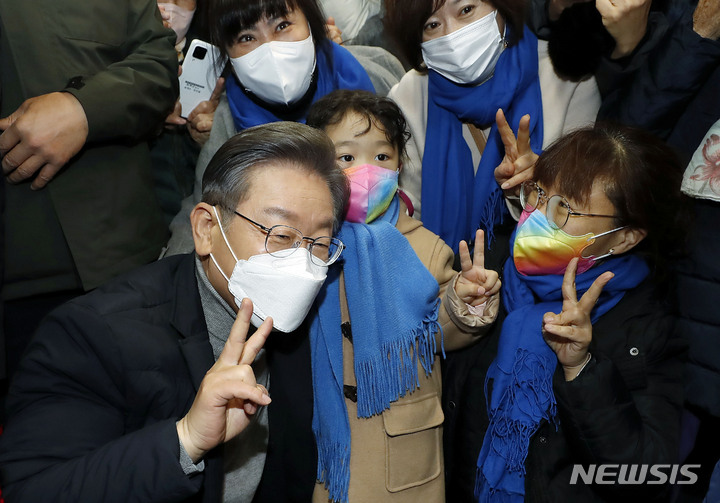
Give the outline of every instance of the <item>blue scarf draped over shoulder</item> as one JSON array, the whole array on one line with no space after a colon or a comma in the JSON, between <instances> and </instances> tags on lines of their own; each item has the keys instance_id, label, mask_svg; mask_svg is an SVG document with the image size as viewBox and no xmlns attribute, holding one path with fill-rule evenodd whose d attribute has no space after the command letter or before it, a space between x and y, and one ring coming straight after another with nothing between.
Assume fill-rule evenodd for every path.
<instances>
[{"instance_id":1,"label":"blue scarf draped over shoulder","mask_svg":"<svg viewBox=\"0 0 720 503\"><path fill-rule=\"evenodd\" d=\"M316 46L317 88L312 100L313 103L330 92L339 89L360 89L375 92L374 88L366 71L353 55L346 49L333 42L328 42L319 47ZM257 104L244 93L234 74L226 80L226 91L236 131L241 131L250 127L283 120L273 113ZM305 116L300 122L305 122Z\"/></svg>"},{"instance_id":2,"label":"blue scarf draped over shoulder","mask_svg":"<svg viewBox=\"0 0 720 503\"><path fill-rule=\"evenodd\" d=\"M556 405L552 382L558 358L544 340L541 331L543 315L547 312L559 313L562 309L562 275L524 276L518 273L511 256L504 266L503 301L509 313L503 324L498 346L498 354L487 372L485 386L489 423L478 459L475 494L478 502L523 502L525 493L525 463L531 438L544 418L557 426ZM631 254L603 261L575 278L578 300L603 272L612 271L615 275L604 288L590 316L593 323L618 303L627 291L639 285L648 275L649 269L644 260ZM492 396L488 396L488 389L492 389Z\"/></svg>"},{"instance_id":3,"label":"blue scarf draped over shoulder","mask_svg":"<svg viewBox=\"0 0 720 503\"><path fill-rule=\"evenodd\" d=\"M354 370L357 382L358 417L369 417L384 412L394 401L419 387L418 361L428 375L431 371L436 348L435 336L438 331L439 285L417 256L407 240L396 228L399 204L396 196L389 210L379 219L368 225L344 223L338 235L346 246L342 261L346 287L345 291L353 335ZM343 340L339 284L340 267L330 267L327 279L311 313L310 328L314 398L313 429L318 449L317 479L325 484L332 501L348 502L351 433L343 390Z\"/></svg>"},{"instance_id":4,"label":"blue scarf draped over shoulder","mask_svg":"<svg viewBox=\"0 0 720 503\"><path fill-rule=\"evenodd\" d=\"M525 27L523 36L516 45L505 49L498 60L493 77L478 86L465 86L456 84L432 70L428 72L428 103L426 140L422 163L422 185L421 189L422 219L425 227L439 235L457 253L460 240L473 240L477 227L482 227L492 242L494 225L501 222L506 211L501 190L494 177L494 171L504 157L504 147L494 119L498 108L502 108L509 123L516 133L522 115L530 114L530 138L533 151L540 154L543 142L543 127L542 100L538 74L538 39ZM463 123L470 123L482 127L492 124L476 175L470 149L463 136Z\"/></svg>"}]
</instances>

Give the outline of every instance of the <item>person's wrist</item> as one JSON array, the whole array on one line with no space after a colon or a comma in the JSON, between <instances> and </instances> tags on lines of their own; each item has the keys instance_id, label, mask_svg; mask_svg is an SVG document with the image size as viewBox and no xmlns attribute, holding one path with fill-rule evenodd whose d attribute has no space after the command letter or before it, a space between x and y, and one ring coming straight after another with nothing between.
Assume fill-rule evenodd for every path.
<instances>
[{"instance_id":1,"label":"person's wrist","mask_svg":"<svg viewBox=\"0 0 720 503\"><path fill-rule=\"evenodd\" d=\"M191 436L187 422L187 416L186 416L176 423L176 427L179 439L193 463L196 464L202 459L206 451L196 448L191 439Z\"/></svg>"},{"instance_id":2,"label":"person's wrist","mask_svg":"<svg viewBox=\"0 0 720 503\"><path fill-rule=\"evenodd\" d=\"M623 58L629 56L637 48L644 36L644 31L643 35L627 41L616 41L616 44L611 54L611 59L615 60Z\"/></svg>"},{"instance_id":3,"label":"person's wrist","mask_svg":"<svg viewBox=\"0 0 720 503\"><path fill-rule=\"evenodd\" d=\"M590 352L588 352L584 360L580 363L576 365L572 366L567 366L563 365L564 372L566 381L572 381L578 376L591 360L592 356Z\"/></svg>"}]
</instances>

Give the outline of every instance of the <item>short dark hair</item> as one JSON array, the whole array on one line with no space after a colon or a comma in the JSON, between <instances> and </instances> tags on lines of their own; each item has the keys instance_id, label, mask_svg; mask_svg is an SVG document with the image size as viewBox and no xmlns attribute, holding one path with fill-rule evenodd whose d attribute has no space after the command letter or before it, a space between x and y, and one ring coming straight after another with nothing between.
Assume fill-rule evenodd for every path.
<instances>
[{"instance_id":1,"label":"short dark hair","mask_svg":"<svg viewBox=\"0 0 720 503\"><path fill-rule=\"evenodd\" d=\"M389 98L379 96L369 91L341 89L332 92L326 95L313 104L308 114L306 123L310 126L324 130L329 126L340 123L349 113L354 112L364 117L367 121L367 128L363 133L367 133L373 125L384 133L389 143L396 147L400 156L404 156L406 144L410 137L405 118L397 104Z\"/></svg>"},{"instance_id":2,"label":"short dark hair","mask_svg":"<svg viewBox=\"0 0 720 503\"><path fill-rule=\"evenodd\" d=\"M307 18L316 49L328 41L325 25L325 16L317 0L208 0L205 4L209 41L219 49L222 62L226 61L228 57L227 48L240 31L252 27L264 17L272 18L285 16L292 10L299 9Z\"/></svg>"},{"instance_id":3,"label":"short dark hair","mask_svg":"<svg viewBox=\"0 0 720 503\"><path fill-rule=\"evenodd\" d=\"M583 204L588 202L594 182L599 181L605 185L605 194L616 209L615 225L645 230L648 235L634 250L644 254L649 263L656 267L656 272L663 280L667 270L667 259L678 256L685 248L685 226L687 222L687 203L680 191L683 170L680 162L672 149L656 137L640 129L607 122L599 122L592 126L576 130L555 141L539 158L534 170L535 181L542 186L552 186L560 193Z\"/></svg>"},{"instance_id":4,"label":"short dark hair","mask_svg":"<svg viewBox=\"0 0 720 503\"><path fill-rule=\"evenodd\" d=\"M423 28L428 18L445 4L446 0L388 0L385 4L385 26L390 36L394 39L403 55L412 67L422 73L428 70L423 61L421 48L423 33ZM514 45L522 38L523 34L525 11L525 0L496 0L492 2L487 2L497 9L505 21L508 28L507 45Z\"/></svg>"},{"instance_id":5,"label":"short dark hair","mask_svg":"<svg viewBox=\"0 0 720 503\"><path fill-rule=\"evenodd\" d=\"M349 187L347 179L336 166L334 145L327 135L318 130L297 122L273 122L245 129L225 142L211 159L205 171L202 182L202 202L233 210L250 195L254 172L273 163L285 162L309 174L317 175L326 182L332 197L334 213L334 230L339 227L349 195Z\"/></svg>"}]
</instances>

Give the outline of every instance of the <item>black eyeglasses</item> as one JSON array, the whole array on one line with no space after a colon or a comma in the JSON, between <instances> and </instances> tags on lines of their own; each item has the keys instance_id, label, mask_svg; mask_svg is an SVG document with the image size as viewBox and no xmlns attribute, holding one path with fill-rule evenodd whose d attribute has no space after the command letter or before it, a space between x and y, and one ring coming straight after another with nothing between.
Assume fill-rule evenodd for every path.
<instances>
[{"instance_id":1,"label":"black eyeglasses","mask_svg":"<svg viewBox=\"0 0 720 503\"><path fill-rule=\"evenodd\" d=\"M310 253L311 259L316 265L325 266L329 266L337 260L345 247L343 243L338 239L333 237L325 236L314 238L304 236L298 229L285 225L275 225L271 227L267 227L251 219L235 210L232 211L237 215L246 220L266 233L265 244L266 251L272 256L285 256L284 254L278 255L279 252L290 249L294 250L302 246L303 240L309 243L308 250Z\"/></svg>"},{"instance_id":2,"label":"black eyeglasses","mask_svg":"<svg viewBox=\"0 0 720 503\"><path fill-rule=\"evenodd\" d=\"M536 209L540 204L547 203L546 215L550 225L556 229L562 229L568 221L571 215L578 216L616 218L614 215L607 215L582 213L572 210L566 198L561 195L555 195L548 197L544 190L533 181L528 180L521 183L520 200L523 211L530 213Z\"/></svg>"}]
</instances>

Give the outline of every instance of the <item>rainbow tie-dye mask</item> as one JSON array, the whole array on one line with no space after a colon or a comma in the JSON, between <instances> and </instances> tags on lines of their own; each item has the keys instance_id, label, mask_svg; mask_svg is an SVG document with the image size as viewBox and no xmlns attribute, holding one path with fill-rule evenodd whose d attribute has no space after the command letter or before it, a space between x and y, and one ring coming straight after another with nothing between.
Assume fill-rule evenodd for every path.
<instances>
[{"instance_id":1,"label":"rainbow tie-dye mask","mask_svg":"<svg viewBox=\"0 0 720 503\"><path fill-rule=\"evenodd\" d=\"M365 164L348 168L343 171L350 181L350 199L346 217L347 221L358 223L370 223L384 213L389 206L398 188L398 172L369 164Z\"/></svg>"},{"instance_id":2,"label":"rainbow tie-dye mask","mask_svg":"<svg viewBox=\"0 0 720 503\"><path fill-rule=\"evenodd\" d=\"M518 224L513 247L513 257L516 268L521 274L530 276L545 275L563 275L572 257L578 257L577 274L581 274L589 269L599 260L611 255L612 250L607 254L597 257L583 257L582 252L589 246L594 243L597 238L624 228L620 227L597 235L591 232L580 236L573 236L559 229L553 228L542 211L536 210L530 213L523 212Z\"/></svg>"}]
</instances>

